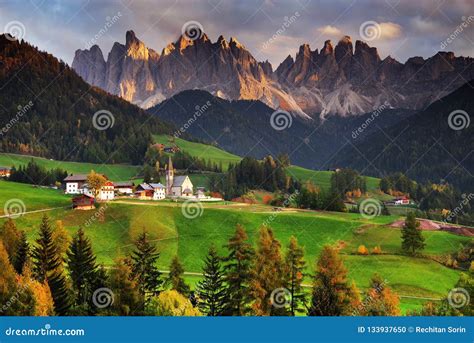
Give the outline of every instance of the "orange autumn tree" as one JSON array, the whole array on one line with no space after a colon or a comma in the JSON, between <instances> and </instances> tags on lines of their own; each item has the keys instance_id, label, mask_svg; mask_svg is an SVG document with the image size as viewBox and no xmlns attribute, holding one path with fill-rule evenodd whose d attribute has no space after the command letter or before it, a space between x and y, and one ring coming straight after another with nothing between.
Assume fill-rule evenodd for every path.
<instances>
[{"instance_id":1,"label":"orange autumn tree","mask_svg":"<svg viewBox=\"0 0 474 343\"><path fill-rule=\"evenodd\" d=\"M284 266L281 251L281 247L280 243L274 236L272 229L263 225L259 232L259 238L257 244L257 249L255 255L255 260L252 280L250 284L250 291L252 298L252 308L255 315L260 316L266 316L274 314L282 315L287 309L272 306L272 302L271 295L274 290L284 288L284 282L283 278Z\"/></svg>"},{"instance_id":2,"label":"orange autumn tree","mask_svg":"<svg viewBox=\"0 0 474 343\"><path fill-rule=\"evenodd\" d=\"M375 273L372 277L370 286L365 295L362 308L360 312L361 315L372 316L398 316L401 314L399 304L399 296L391 290L387 285L387 283L379 274Z\"/></svg>"}]
</instances>

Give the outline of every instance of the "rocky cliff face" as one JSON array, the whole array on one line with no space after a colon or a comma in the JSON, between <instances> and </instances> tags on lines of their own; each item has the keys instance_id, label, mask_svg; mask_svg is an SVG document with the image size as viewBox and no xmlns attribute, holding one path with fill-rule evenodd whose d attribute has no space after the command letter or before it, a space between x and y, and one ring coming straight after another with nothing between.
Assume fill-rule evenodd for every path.
<instances>
[{"instance_id":1,"label":"rocky cliff face","mask_svg":"<svg viewBox=\"0 0 474 343\"><path fill-rule=\"evenodd\" d=\"M426 60L420 57L415 57L402 64L390 57L381 60L376 49L358 40L354 47L350 37L344 36L335 47L330 40L326 41L320 52L311 50L307 43L301 46L295 58L288 56L274 72L269 61L258 62L245 47L232 37L228 42L222 35L213 44L204 33L194 41L182 36L175 42L168 45L160 54L145 46L132 31L127 31L125 44L115 43L105 62L100 47L94 46L89 50L77 50L72 66L86 81L143 107L148 108L177 93L189 89L204 89L221 98L230 99L260 100L273 108L282 108L304 117L333 114L346 115L370 112L386 101L393 107L416 109L424 107L458 87L466 80L474 78L473 58L456 57L451 53L439 53ZM458 76L462 73L464 80Z\"/></svg>"}]
</instances>

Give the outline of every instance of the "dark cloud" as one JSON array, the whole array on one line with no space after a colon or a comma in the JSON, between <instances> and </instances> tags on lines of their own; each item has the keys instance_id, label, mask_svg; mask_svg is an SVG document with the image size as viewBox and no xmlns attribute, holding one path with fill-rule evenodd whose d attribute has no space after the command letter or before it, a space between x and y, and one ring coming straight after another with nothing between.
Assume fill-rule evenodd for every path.
<instances>
[{"instance_id":1,"label":"dark cloud","mask_svg":"<svg viewBox=\"0 0 474 343\"><path fill-rule=\"evenodd\" d=\"M381 1L310 1L306 0L288 1L267 0L263 1L234 1L218 0L184 1L173 0L155 1L124 0L120 1L57 1L34 0L22 2L13 1L0 4L0 29L10 21L17 20L23 23L26 29L25 39L71 64L75 49L86 47L91 40L96 41L106 56L114 41L124 42L126 30L133 29L139 38L149 46L160 52L169 42L177 39L185 22L192 20L199 21L213 41L221 34L228 38L234 36L260 60L269 60L276 66L289 54L294 55L302 43L309 43L312 49L321 48L326 38L336 41L344 34L350 35L354 40L360 39L359 28L364 22L373 21L379 23L382 32L368 44L377 47L382 58L389 55L403 61L414 55L428 57L440 50L443 42L470 16L474 15L471 0L455 1L408 1L391 0ZM470 22L445 49L464 56L473 55L474 22ZM106 25L119 12L121 17L103 32Z\"/></svg>"}]
</instances>

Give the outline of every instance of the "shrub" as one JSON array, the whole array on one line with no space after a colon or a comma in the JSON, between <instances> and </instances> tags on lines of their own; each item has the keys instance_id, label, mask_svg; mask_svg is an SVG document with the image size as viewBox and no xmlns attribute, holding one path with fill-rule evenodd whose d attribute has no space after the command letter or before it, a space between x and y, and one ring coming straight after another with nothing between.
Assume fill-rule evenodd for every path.
<instances>
[{"instance_id":1,"label":"shrub","mask_svg":"<svg viewBox=\"0 0 474 343\"><path fill-rule=\"evenodd\" d=\"M382 253L382 250L380 246L375 246L372 250L372 254L378 255Z\"/></svg>"},{"instance_id":2,"label":"shrub","mask_svg":"<svg viewBox=\"0 0 474 343\"><path fill-rule=\"evenodd\" d=\"M360 245L358 248L357 253L360 255L368 255L369 253L368 249L363 245Z\"/></svg>"}]
</instances>

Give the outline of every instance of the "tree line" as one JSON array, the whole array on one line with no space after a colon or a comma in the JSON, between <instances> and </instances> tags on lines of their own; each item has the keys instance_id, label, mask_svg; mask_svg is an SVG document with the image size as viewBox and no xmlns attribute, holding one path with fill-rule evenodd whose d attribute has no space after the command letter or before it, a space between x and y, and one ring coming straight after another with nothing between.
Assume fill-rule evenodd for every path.
<instances>
[{"instance_id":1,"label":"tree line","mask_svg":"<svg viewBox=\"0 0 474 343\"><path fill-rule=\"evenodd\" d=\"M138 236L130 253L117 259L112 267L107 269L97 263L91 242L81 227L69 240L60 222L53 228L46 214L40 224L38 237L32 247L27 241L25 232L17 229L14 221L10 219L3 224L0 233L0 282L3 286L0 290L1 311L2 315L92 315L239 316L294 316L298 314L313 316L333 316L356 315L383 316L400 315L399 297L379 274L373 274L367 289L361 292L349 278L347 270L337 248L329 245L324 246L313 268L313 273L308 273L303 250L295 237L291 237L285 252L270 227L264 226L260 228L255 246L251 243L244 227L239 224L225 246L227 254L220 256L215 245L209 248L203 262L202 277L193 291L185 281L183 266L177 256L173 258L167 274L160 272L156 265L161 256L145 230ZM411 314L442 315L472 315L472 305L458 309L446 307L446 300L438 304L427 303L420 312ZM460 278L458 287L472 287L472 271Z\"/></svg>"},{"instance_id":2,"label":"tree line","mask_svg":"<svg viewBox=\"0 0 474 343\"><path fill-rule=\"evenodd\" d=\"M25 167L21 165L17 168L13 166L11 169L9 179L7 180L16 182L47 186L54 185L63 181L68 175L67 171L60 168L48 169L38 164L32 159Z\"/></svg>"}]
</instances>

